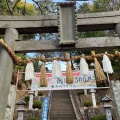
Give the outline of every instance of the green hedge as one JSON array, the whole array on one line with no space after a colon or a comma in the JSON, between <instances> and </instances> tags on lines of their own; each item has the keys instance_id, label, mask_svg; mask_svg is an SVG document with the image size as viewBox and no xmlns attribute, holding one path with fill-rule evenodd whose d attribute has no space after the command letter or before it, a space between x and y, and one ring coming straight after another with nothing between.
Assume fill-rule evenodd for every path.
<instances>
[{"instance_id":1,"label":"green hedge","mask_svg":"<svg viewBox=\"0 0 120 120\"><path fill-rule=\"evenodd\" d=\"M106 115L95 115L89 120L106 120ZM117 120L113 117L112 115L112 120Z\"/></svg>"},{"instance_id":2,"label":"green hedge","mask_svg":"<svg viewBox=\"0 0 120 120\"><path fill-rule=\"evenodd\" d=\"M42 101L38 100L35 100L33 104L33 108L39 108L39 110L42 106Z\"/></svg>"},{"instance_id":3,"label":"green hedge","mask_svg":"<svg viewBox=\"0 0 120 120\"><path fill-rule=\"evenodd\" d=\"M26 120L38 120L38 118L32 117L33 118L29 118Z\"/></svg>"},{"instance_id":4,"label":"green hedge","mask_svg":"<svg viewBox=\"0 0 120 120\"><path fill-rule=\"evenodd\" d=\"M38 96L43 96L44 92L43 91L39 91L38 94Z\"/></svg>"},{"instance_id":5,"label":"green hedge","mask_svg":"<svg viewBox=\"0 0 120 120\"><path fill-rule=\"evenodd\" d=\"M25 96L24 98L25 102L28 102L29 100L29 96Z\"/></svg>"},{"instance_id":6,"label":"green hedge","mask_svg":"<svg viewBox=\"0 0 120 120\"><path fill-rule=\"evenodd\" d=\"M84 94L84 90L78 90L77 93L77 95L81 95Z\"/></svg>"},{"instance_id":7,"label":"green hedge","mask_svg":"<svg viewBox=\"0 0 120 120\"><path fill-rule=\"evenodd\" d=\"M96 115L94 116L89 120L106 120L106 115Z\"/></svg>"},{"instance_id":8,"label":"green hedge","mask_svg":"<svg viewBox=\"0 0 120 120\"><path fill-rule=\"evenodd\" d=\"M87 101L83 101L83 105L87 107L93 106L92 105L92 101L90 100L85 100Z\"/></svg>"}]
</instances>

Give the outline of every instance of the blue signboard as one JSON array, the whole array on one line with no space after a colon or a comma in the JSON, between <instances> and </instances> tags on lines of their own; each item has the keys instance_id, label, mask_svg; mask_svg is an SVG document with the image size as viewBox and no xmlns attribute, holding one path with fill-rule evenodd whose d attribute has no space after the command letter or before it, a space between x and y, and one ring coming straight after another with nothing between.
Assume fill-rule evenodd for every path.
<instances>
[{"instance_id":1,"label":"blue signboard","mask_svg":"<svg viewBox=\"0 0 120 120\"><path fill-rule=\"evenodd\" d=\"M41 120L48 120L48 116L49 104L49 98L47 97L43 97L42 102L42 116Z\"/></svg>"}]
</instances>

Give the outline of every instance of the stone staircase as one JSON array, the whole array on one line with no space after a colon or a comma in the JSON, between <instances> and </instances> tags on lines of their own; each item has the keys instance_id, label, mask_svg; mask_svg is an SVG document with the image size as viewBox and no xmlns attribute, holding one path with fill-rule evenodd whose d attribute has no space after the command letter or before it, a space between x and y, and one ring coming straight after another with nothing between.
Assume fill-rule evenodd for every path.
<instances>
[{"instance_id":1,"label":"stone staircase","mask_svg":"<svg viewBox=\"0 0 120 120\"><path fill-rule=\"evenodd\" d=\"M75 114L73 108L69 93L69 91L67 90L61 90L57 91L53 91L52 96L51 108L50 115L50 120L76 120Z\"/></svg>"}]
</instances>

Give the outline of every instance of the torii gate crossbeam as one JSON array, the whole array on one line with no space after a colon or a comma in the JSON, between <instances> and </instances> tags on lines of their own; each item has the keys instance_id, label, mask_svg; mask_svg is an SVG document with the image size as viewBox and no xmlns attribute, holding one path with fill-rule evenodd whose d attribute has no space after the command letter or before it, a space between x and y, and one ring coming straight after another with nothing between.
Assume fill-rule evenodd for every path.
<instances>
[{"instance_id":1,"label":"torii gate crossbeam","mask_svg":"<svg viewBox=\"0 0 120 120\"><path fill-rule=\"evenodd\" d=\"M41 33L57 33L58 31L58 25L57 21L58 21L57 15L43 15L41 16L0 16L0 34L4 34L6 28L10 27L15 28L18 30L19 34L24 34ZM77 22L78 32L86 31L105 30L113 30L116 24L120 23L120 12L118 11L113 11L111 12L92 13L82 14L77 14Z\"/></svg>"}]
</instances>

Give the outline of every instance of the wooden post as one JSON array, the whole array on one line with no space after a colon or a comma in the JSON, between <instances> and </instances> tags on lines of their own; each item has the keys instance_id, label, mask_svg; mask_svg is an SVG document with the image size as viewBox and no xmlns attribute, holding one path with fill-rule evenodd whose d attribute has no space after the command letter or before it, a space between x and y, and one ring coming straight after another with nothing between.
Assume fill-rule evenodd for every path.
<instances>
[{"instance_id":1,"label":"wooden post","mask_svg":"<svg viewBox=\"0 0 120 120\"><path fill-rule=\"evenodd\" d=\"M4 120L6 110L8 97L10 87L12 75L13 67L13 61L11 57L8 52L7 52L5 48L2 47L1 49L0 58L0 120ZM8 28L7 30L6 28L5 35L4 39L7 44L13 49L14 47L15 38L16 40L18 37L18 33L16 29L12 28Z\"/></svg>"}]
</instances>

